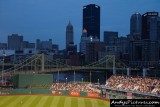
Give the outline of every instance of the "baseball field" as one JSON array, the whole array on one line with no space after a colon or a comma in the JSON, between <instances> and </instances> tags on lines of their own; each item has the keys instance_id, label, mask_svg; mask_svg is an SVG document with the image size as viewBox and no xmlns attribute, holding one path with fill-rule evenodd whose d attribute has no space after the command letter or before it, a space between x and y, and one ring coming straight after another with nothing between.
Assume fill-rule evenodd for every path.
<instances>
[{"instance_id":1,"label":"baseball field","mask_svg":"<svg viewBox=\"0 0 160 107\"><path fill-rule=\"evenodd\" d=\"M109 101L105 100L90 98L75 97L67 96L58 96L42 95L10 95L6 96L0 96L0 107L109 107Z\"/></svg>"}]
</instances>

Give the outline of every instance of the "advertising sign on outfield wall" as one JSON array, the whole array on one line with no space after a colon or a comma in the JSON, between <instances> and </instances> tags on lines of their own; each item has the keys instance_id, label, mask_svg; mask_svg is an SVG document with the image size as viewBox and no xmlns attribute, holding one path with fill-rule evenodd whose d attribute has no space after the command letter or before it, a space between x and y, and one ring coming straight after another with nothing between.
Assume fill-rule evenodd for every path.
<instances>
[{"instance_id":1,"label":"advertising sign on outfield wall","mask_svg":"<svg viewBox=\"0 0 160 107\"><path fill-rule=\"evenodd\" d=\"M70 91L70 95L73 96L80 96L80 92L72 91Z\"/></svg>"},{"instance_id":2,"label":"advertising sign on outfield wall","mask_svg":"<svg viewBox=\"0 0 160 107\"><path fill-rule=\"evenodd\" d=\"M99 94L94 92L88 92L87 95L89 97L99 97Z\"/></svg>"},{"instance_id":3,"label":"advertising sign on outfield wall","mask_svg":"<svg viewBox=\"0 0 160 107\"><path fill-rule=\"evenodd\" d=\"M59 95L63 94L62 93L58 91L54 91L53 89L52 94Z\"/></svg>"},{"instance_id":4,"label":"advertising sign on outfield wall","mask_svg":"<svg viewBox=\"0 0 160 107\"><path fill-rule=\"evenodd\" d=\"M68 94L65 94L63 92L60 92L60 91L54 91L53 89L52 94L55 94L55 95L70 95L70 96L81 96L81 92L77 92L77 91L69 91L69 93ZM86 95L85 96L87 96L87 97L101 97L99 96L99 93L96 92L86 92ZM84 95L83 95L84 96Z\"/></svg>"}]
</instances>

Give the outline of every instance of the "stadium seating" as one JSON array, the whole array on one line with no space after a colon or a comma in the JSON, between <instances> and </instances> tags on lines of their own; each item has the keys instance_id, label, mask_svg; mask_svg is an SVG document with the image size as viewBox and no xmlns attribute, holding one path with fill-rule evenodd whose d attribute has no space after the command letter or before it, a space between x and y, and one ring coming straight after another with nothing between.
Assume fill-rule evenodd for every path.
<instances>
[{"instance_id":1,"label":"stadium seating","mask_svg":"<svg viewBox=\"0 0 160 107\"><path fill-rule=\"evenodd\" d=\"M150 94L160 95L160 79L158 78L142 77L124 76L126 75L115 75L111 76L106 82L106 85L104 85L108 88L113 88L121 90L124 90L136 92L140 92Z\"/></svg>"}]
</instances>

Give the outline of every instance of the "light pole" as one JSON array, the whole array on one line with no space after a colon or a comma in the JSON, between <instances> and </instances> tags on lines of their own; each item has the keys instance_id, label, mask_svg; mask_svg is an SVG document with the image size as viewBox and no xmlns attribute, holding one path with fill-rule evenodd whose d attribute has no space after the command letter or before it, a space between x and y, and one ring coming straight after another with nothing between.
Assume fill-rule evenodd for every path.
<instances>
[{"instance_id":1,"label":"light pole","mask_svg":"<svg viewBox=\"0 0 160 107\"><path fill-rule=\"evenodd\" d=\"M90 84L91 82L91 76L92 78L91 70L90 72Z\"/></svg>"},{"instance_id":2,"label":"light pole","mask_svg":"<svg viewBox=\"0 0 160 107\"><path fill-rule=\"evenodd\" d=\"M82 79L82 84L83 82L83 77Z\"/></svg>"},{"instance_id":3,"label":"light pole","mask_svg":"<svg viewBox=\"0 0 160 107\"><path fill-rule=\"evenodd\" d=\"M99 84L99 77L98 79L98 86Z\"/></svg>"},{"instance_id":4,"label":"light pole","mask_svg":"<svg viewBox=\"0 0 160 107\"><path fill-rule=\"evenodd\" d=\"M66 78L66 84L67 82L67 76Z\"/></svg>"},{"instance_id":5,"label":"light pole","mask_svg":"<svg viewBox=\"0 0 160 107\"><path fill-rule=\"evenodd\" d=\"M59 69L57 73L58 77L58 84L59 82Z\"/></svg>"},{"instance_id":6,"label":"light pole","mask_svg":"<svg viewBox=\"0 0 160 107\"><path fill-rule=\"evenodd\" d=\"M74 71L74 84L75 82L75 69Z\"/></svg>"},{"instance_id":7,"label":"light pole","mask_svg":"<svg viewBox=\"0 0 160 107\"><path fill-rule=\"evenodd\" d=\"M3 62L1 63L3 63L2 68L2 86L3 84L3 78L4 66L5 61L4 60L5 60L5 56L6 56L4 49L3 51L3 55L2 53L3 57Z\"/></svg>"}]
</instances>

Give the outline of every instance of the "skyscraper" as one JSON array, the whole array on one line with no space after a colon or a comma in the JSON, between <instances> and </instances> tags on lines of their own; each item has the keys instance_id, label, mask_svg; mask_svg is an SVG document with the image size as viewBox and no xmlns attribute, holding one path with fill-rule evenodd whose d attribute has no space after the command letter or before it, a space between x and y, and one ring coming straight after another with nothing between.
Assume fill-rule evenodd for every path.
<instances>
[{"instance_id":1,"label":"skyscraper","mask_svg":"<svg viewBox=\"0 0 160 107\"><path fill-rule=\"evenodd\" d=\"M93 36L93 38L98 38L100 41L100 6L99 6L95 4L88 4L90 5L83 6L83 29L86 29L87 30L87 34L88 38L89 36Z\"/></svg>"},{"instance_id":2,"label":"skyscraper","mask_svg":"<svg viewBox=\"0 0 160 107\"><path fill-rule=\"evenodd\" d=\"M136 40L141 38L141 33L142 23L141 25L142 21L142 17L140 13L137 12L133 14L130 19L130 34L132 39Z\"/></svg>"},{"instance_id":3,"label":"skyscraper","mask_svg":"<svg viewBox=\"0 0 160 107\"><path fill-rule=\"evenodd\" d=\"M70 21L69 22L66 28L66 50L69 45L70 44L74 44L74 40L72 39L74 39L73 34L73 27Z\"/></svg>"},{"instance_id":4,"label":"skyscraper","mask_svg":"<svg viewBox=\"0 0 160 107\"><path fill-rule=\"evenodd\" d=\"M156 40L160 40L160 17L158 16L158 12L148 12L142 15L142 39L155 41Z\"/></svg>"}]
</instances>

